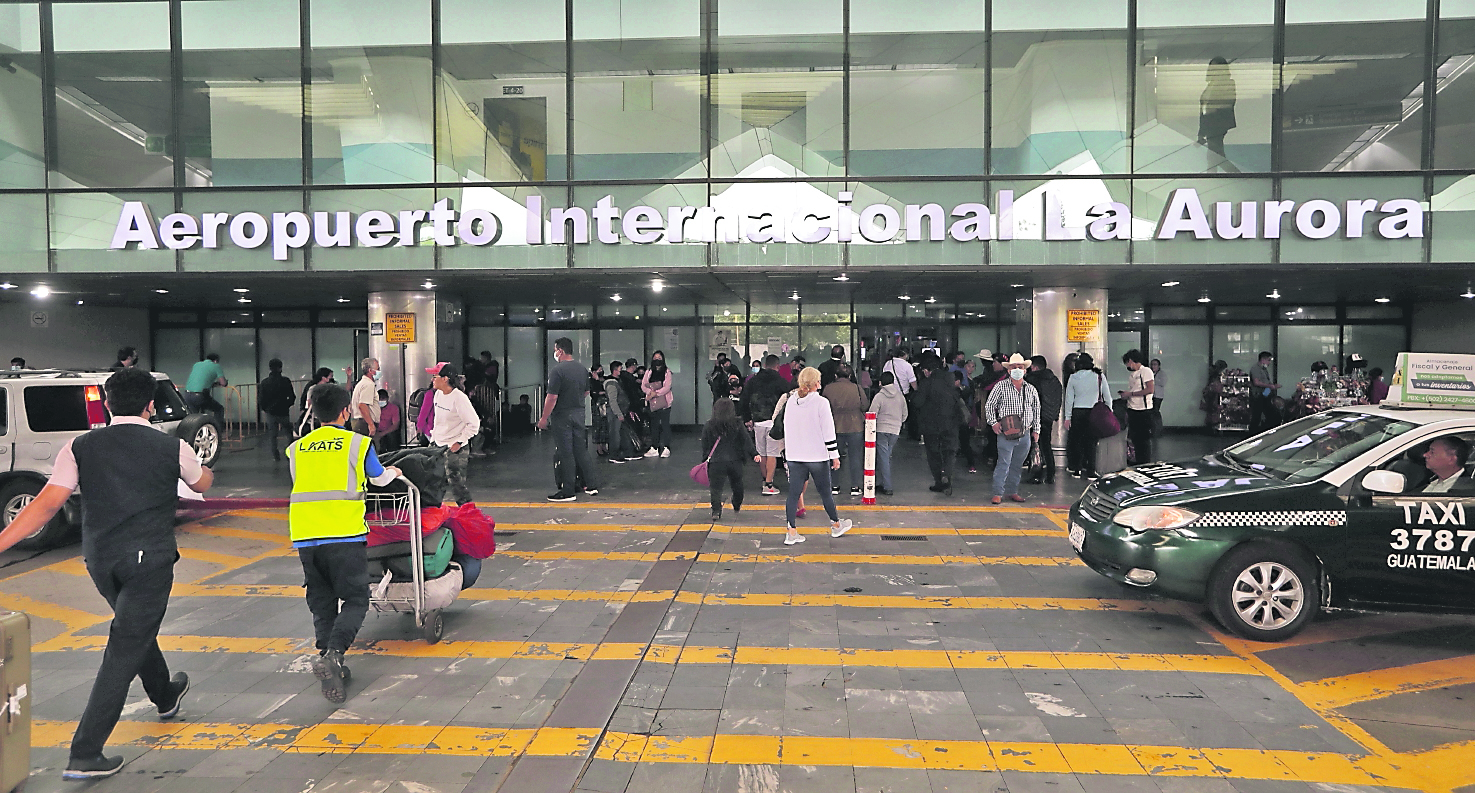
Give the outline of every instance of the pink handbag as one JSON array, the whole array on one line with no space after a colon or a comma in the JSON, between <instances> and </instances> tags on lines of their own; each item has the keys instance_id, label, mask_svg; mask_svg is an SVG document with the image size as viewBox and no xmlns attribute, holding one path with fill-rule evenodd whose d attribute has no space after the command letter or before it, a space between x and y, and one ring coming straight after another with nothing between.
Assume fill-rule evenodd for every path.
<instances>
[{"instance_id":1,"label":"pink handbag","mask_svg":"<svg viewBox=\"0 0 1475 793\"><path fill-rule=\"evenodd\" d=\"M698 484L704 486L710 486L710 479L708 470L708 466L717 447L721 441L720 436L713 446L706 460L694 466L690 470L689 475L692 480Z\"/></svg>"}]
</instances>

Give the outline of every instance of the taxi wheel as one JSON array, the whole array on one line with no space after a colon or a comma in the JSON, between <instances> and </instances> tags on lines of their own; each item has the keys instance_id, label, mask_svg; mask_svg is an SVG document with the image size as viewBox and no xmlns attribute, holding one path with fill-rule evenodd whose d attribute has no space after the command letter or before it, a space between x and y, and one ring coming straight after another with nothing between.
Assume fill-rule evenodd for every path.
<instances>
[{"instance_id":1,"label":"taxi wheel","mask_svg":"<svg viewBox=\"0 0 1475 793\"><path fill-rule=\"evenodd\" d=\"M1234 634L1251 640L1273 642L1288 639L1302 629L1319 610L1320 598L1315 565L1294 549L1266 544L1252 544L1235 548L1221 560L1210 580L1208 595L1210 609L1221 624Z\"/></svg>"}]
</instances>

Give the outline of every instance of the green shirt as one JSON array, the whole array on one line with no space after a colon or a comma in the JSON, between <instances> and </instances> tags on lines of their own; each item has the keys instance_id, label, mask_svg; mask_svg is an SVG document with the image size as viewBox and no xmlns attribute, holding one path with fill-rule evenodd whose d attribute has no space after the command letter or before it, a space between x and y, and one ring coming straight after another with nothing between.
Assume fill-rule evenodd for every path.
<instances>
[{"instance_id":1,"label":"green shirt","mask_svg":"<svg viewBox=\"0 0 1475 793\"><path fill-rule=\"evenodd\" d=\"M224 378L224 373L219 363L206 359L194 364L188 377L185 390L189 392L202 392L207 391L216 383L217 379Z\"/></svg>"}]
</instances>

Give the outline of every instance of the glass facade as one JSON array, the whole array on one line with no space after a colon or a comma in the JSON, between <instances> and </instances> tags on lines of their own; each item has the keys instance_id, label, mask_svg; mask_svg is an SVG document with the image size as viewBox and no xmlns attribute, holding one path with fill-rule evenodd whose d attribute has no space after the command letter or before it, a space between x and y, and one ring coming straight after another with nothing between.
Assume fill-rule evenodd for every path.
<instances>
[{"instance_id":1,"label":"glass facade","mask_svg":"<svg viewBox=\"0 0 1475 793\"><path fill-rule=\"evenodd\" d=\"M0 250L15 254L14 271L370 270L969 265L1090 265L1468 261L1466 222L1429 223L1424 238L1217 239L1211 244L1155 239L1152 229L1178 188L1192 186L1204 202L1412 198L1436 213L1463 212L1471 156L1468 68L1475 64L1475 1L1340 3L1323 0L1171 1L992 3L981 0L919 0L903 7L880 0L730 0L711 7L695 0L150 0L85 2L0 2L0 203L7 207ZM407 243L354 254L312 244L270 263L188 250L151 250L100 260L123 201L144 200L157 215L232 205L239 211L423 211L440 199L497 216L486 253L431 241L428 227ZM653 208L648 240L619 226L601 243L537 246L526 202L538 199L550 234L552 208L589 208L606 194L622 209ZM903 222L871 217L884 243L914 233L907 208L976 202L1000 212L974 225L985 245L966 228L895 247L840 231L846 193L858 208L888 203ZM1125 207L1121 234L1081 241L1105 201ZM759 204L778 208L769 227L736 217ZM1066 237L1055 239L1036 219L1054 212ZM1003 223L999 192L1014 191L1012 226ZM661 216L682 205L698 213L687 219Z\"/></svg>"}]
</instances>

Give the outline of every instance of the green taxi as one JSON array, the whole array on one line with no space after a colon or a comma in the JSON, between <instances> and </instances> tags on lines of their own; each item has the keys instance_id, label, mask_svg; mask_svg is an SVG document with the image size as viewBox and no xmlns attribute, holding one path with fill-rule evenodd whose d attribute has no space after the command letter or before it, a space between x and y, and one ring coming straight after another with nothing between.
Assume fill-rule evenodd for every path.
<instances>
[{"instance_id":1,"label":"green taxi","mask_svg":"<svg viewBox=\"0 0 1475 793\"><path fill-rule=\"evenodd\" d=\"M1069 539L1078 556L1095 571L1123 584L1175 598L1207 602L1216 618L1234 634L1259 641L1281 641L1300 631L1322 608L1475 613L1475 480L1470 479L1475 443L1475 411L1364 406L1332 409L1283 425L1198 460L1141 465L1103 476L1090 485L1070 510Z\"/></svg>"}]
</instances>

